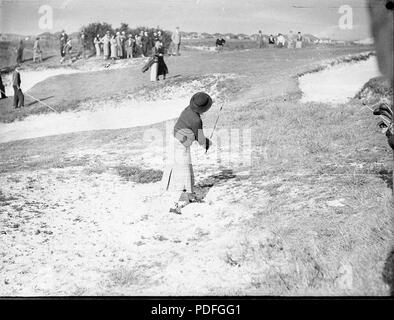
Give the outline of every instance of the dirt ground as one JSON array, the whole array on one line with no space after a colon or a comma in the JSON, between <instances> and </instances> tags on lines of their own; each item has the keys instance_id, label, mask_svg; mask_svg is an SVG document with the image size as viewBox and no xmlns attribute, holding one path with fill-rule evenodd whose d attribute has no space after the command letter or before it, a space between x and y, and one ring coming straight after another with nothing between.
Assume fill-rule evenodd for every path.
<instances>
[{"instance_id":1,"label":"dirt ground","mask_svg":"<svg viewBox=\"0 0 394 320\"><path fill-rule=\"evenodd\" d=\"M221 132L232 129L251 130L251 144L241 147L248 157L240 159L222 143L206 155L196 145L193 151L196 180L203 201L186 206L181 215L168 213L171 199L161 191L156 172L164 168L163 146L146 138L147 129L164 133L170 124L162 123L126 129L89 131L0 143L0 296L92 295L389 295L390 289L386 275L388 256L393 244L392 229L393 204L391 200L392 153L376 125L377 121L357 98L341 105L301 102L296 75L314 69L327 60L370 50L359 46L321 49L309 48L299 50L275 49L231 51L220 54L198 51L186 51L179 57L165 58L171 73L167 82L149 83L147 74L140 73L141 62L117 69L58 76L37 84L29 92L36 97L49 97L45 102L65 110L78 110L83 104L107 99L121 100L130 95L153 95L161 88L211 74L237 74L239 78L223 81L226 104L219 122ZM19 111L12 110L9 99L0 101L1 121L7 122L33 114L49 112L36 103ZM207 128L213 128L219 106L215 105L203 120ZM150 170L156 170L150 183ZM217 136L212 140L218 144Z\"/></svg>"}]
</instances>

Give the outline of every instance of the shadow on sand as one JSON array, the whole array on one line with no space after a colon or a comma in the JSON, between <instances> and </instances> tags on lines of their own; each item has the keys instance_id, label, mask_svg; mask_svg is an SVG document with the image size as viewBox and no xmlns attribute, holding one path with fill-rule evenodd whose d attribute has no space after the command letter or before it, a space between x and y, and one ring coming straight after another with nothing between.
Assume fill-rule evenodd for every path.
<instances>
[{"instance_id":1,"label":"shadow on sand","mask_svg":"<svg viewBox=\"0 0 394 320\"><path fill-rule=\"evenodd\" d=\"M30 103L25 105L25 107L33 106L34 105L39 103L40 102L35 100L31 102ZM47 97L44 98L38 100L43 101L53 98L55 96L51 96Z\"/></svg>"},{"instance_id":2,"label":"shadow on sand","mask_svg":"<svg viewBox=\"0 0 394 320\"><path fill-rule=\"evenodd\" d=\"M233 174L233 170L222 170L220 173L212 175L203 180L197 184L196 185L194 189L196 197L196 201L199 202L203 202L210 189L214 186L220 185L226 182L231 179L233 179L237 176Z\"/></svg>"}]
</instances>

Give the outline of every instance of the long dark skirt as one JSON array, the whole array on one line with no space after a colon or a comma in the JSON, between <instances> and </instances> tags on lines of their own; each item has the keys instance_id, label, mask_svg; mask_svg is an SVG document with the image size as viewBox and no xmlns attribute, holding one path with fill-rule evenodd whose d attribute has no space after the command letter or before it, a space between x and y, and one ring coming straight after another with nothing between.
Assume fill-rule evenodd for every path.
<instances>
[{"instance_id":1,"label":"long dark skirt","mask_svg":"<svg viewBox=\"0 0 394 320\"><path fill-rule=\"evenodd\" d=\"M164 58L160 56L158 58L158 71L157 76L163 75L164 77L167 73L168 75L168 70L167 66L164 61Z\"/></svg>"}]
</instances>

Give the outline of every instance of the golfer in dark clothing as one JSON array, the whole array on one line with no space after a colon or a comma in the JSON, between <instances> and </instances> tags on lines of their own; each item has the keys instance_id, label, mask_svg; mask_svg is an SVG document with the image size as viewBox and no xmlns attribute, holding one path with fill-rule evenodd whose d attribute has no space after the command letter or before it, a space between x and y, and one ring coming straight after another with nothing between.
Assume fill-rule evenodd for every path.
<instances>
[{"instance_id":1,"label":"golfer in dark clothing","mask_svg":"<svg viewBox=\"0 0 394 320\"><path fill-rule=\"evenodd\" d=\"M187 203L194 200L195 196L194 191L194 176L190 148L194 141L197 141L207 152L212 143L203 133L203 124L200 115L208 111L211 107L213 102L210 96L202 91L194 95L191 99L190 104L187 108L183 110L174 127L174 144L170 147L168 155L168 163L163 173L162 182L164 190L170 193L173 201L177 203L175 209L171 209L171 212L181 213L177 200ZM185 199L181 195L186 195ZM178 200L180 195L182 199Z\"/></svg>"},{"instance_id":2,"label":"golfer in dark clothing","mask_svg":"<svg viewBox=\"0 0 394 320\"><path fill-rule=\"evenodd\" d=\"M0 99L4 99L8 97L6 95L5 93L5 89L4 85L2 81L1 72L0 74L0 93L1 97Z\"/></svg>"},{"instance_id":3,"label":"golfer in dark clothing","mask_svg":"<svg viewBox=\"0 0 394 320\"><path fill-rule=\"evenodd\" d=\"M16 108L20 107L24 107L24 96L20 87L21 83L21 79L19 71L18 67L17 69L16 67L12 77L12 81L14 92L14 107Z\"/></svg>"}]
</instances>

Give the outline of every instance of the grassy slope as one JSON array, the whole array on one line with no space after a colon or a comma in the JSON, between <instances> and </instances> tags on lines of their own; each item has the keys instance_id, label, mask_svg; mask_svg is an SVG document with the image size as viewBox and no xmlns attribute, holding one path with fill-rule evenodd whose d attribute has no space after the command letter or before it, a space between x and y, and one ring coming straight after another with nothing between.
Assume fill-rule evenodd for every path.
<instances>
[{"instance_id":1,"label":"grassy slope","mask_svg":"<svg viewBox=\"0 0 394 320\"><path fill-rule=\"evenodd\" d=\"M206 272L219 280L211 283L202 278L200 290L193 293L181 279L176 294L356 294L381 295L389 292L382 280L382 270L390 247L392 208L389 186L390 154L384 139L376 128L376 120L355 100L345 107L297 103L299 93L292 75L305 71L309 64L348 53L353 50L341 49L319 51L305 50L297 52L294 60L291 51L236 52L220 56L201 53L187 54L176 60L167 59L172 75L201 74L215 72L232 72L247 75L242 84L245 89L236 95L224 110L220 123L221 128L251 127L253 131L253 168L247 180L239 178L220 186L229 197L222 217L233 222L222 227L220 220L215 221L219 234L207 240L203 235L210 228L204 225L201 230L195 230L193 217L184 217L184 227L198 233L200 241L186 247L183 243L187 238L171 245L176 259L187 259L188 254L199 256L207 248L212 249L211 259L222 259L224 269L218 270L207 268ZM1 176L17 188L22 184L17 177L37 179L45 174L56 180L59 175L83 181L100 180L103 173L116 173L113 168L125 163L141 165L137 151L144 148L141 129L80 133L4 144L0 145ZM108 284L96 291L75 287L58 292L67 294L90 293L144 294L160 287L164 294L174 279L168 277L147 285L141 284L132 277L136 274L148 278L151 272L163 274L171 267L171 254L165 255L167 248L160 239L149 250L153 265L112 263ZM37 94L49 88L59 103L66 100L71 104L83 97L97 97L104 89L106 94L116 94L125 83L141 83L141 75L126 69L119 72L108 72L100 81L106 83L100 86L85 82L91 75L76 77L74 86L65 85L70 76L42 83L31 90ZM21 220L29 206L26 199L20 210L5 206L9 215ZM236 205L240 213L244 212L248 218L233 221L229 215ZM236 233L224 247L220 245L221 234ZM147 213L148 223L160 226L162 222L157 216ZM353 271L352 285L346 284L346 273L350 266ZM19 231L9 228L4 236L8 241ZM197 182L204 173L205 167L197 163ZM230 279L233 274L237 280L246 277L244 282L226 283L226 276ZM205 124L211 127L216 114L210 113ZM19 293L21 289L15 284L7 292ZM168 217L174 228L178 228L176 219ZM76 176L69 170L82 169ZM139 232L144 224L139 224L134 231ZM48 294L54 291L34 291ZM164 129L159 123L153 127Z\"/></svg>"}]
</instances>

